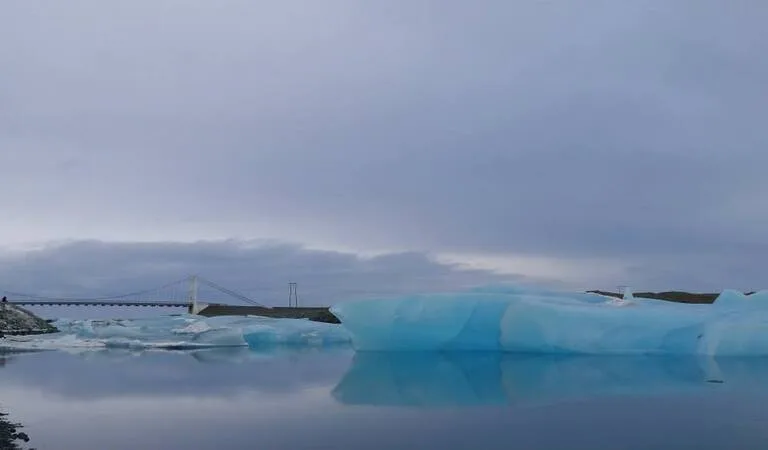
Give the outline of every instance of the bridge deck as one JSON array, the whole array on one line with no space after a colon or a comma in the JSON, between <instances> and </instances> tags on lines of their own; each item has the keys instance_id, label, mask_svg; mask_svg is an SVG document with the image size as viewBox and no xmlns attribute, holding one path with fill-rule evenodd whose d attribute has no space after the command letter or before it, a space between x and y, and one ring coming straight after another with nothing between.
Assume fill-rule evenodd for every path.
<instances>
[{"instance_id":1,"label":"bridge deck","mask_svg":"<svg viewBox=\"0 0 768 450\"><path fill-rule=\"evenodd\" d=\"M51 301L49 300L32 300L28 301L14 300L9 300L8 303L21 306L133 306L156 307L181 307L190 308L191 302L156 301L147 301L143 302L135 301L106 301L84 300Z\"/></svg>"}]
</instances>

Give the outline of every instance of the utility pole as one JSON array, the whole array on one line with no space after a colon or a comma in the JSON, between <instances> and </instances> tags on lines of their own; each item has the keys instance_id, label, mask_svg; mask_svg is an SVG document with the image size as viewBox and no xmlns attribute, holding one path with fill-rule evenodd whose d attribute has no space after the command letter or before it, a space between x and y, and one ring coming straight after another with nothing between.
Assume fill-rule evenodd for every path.
<instances>
[{"instance_id":1,"label":"utility pole","mask_svg":"<svg viewBox=\"0 0 768 450\"><path fill-rule=\"evenodd\" d=\"M293 306L294 307L298 307L297 282L290 282L289 285L289 307Z\"/></svg>"}]
</instances>

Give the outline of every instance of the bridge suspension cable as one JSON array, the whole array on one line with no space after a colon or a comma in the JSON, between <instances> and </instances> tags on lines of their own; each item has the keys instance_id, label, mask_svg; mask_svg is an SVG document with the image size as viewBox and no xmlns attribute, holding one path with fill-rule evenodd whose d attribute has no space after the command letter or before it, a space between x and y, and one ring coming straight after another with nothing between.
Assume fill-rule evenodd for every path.
<instances>
[{"instance_id":1,"label":"bridge suspension cable","mask_svg":"<svg viewBox=\"0 0 768 450\"><path fill-rule=\"evenodd\" d=\"M57 301L79 301L77 300L86 301L114 300L132 297L139 297L143 295L159 291L177 285L188 282L189 277L185 277L185 278L168 283L158 287L118 295L104 296L87 298L79 297L52 297L28 294L9 291L3 291L4 294L31 299Z\"/></svg>"},{"instance_id":2,"label":"bridge suspension cable","mask_svg":"<svg viewBox=\"0 0 768 450\"><path fill-rule=\"evenodd\" d=\"M187 276L187 277L153 288L117 295L102 296L85 298L83 297L54 297L37 295L10 291L1 291L6 295L14 297L35 300L57 302L75 302L80 301L93 302L100 301L121 300L129 298L137 298L141 299L144 296L154 297L156 300L163 296L161 294L164 289L172 288L171 295L175 302L177 293L184 292L184 289L178 289L180 286L198 282L212 288L217 291L251 305L269 308L269 307L233 290L224 287L214 282L198 276ZM190 298L185 299L192 302L201 299L191 298L196 296L196 288L194 288L195 294L190 293Z\"/></svg>"},{"instance_id":3,"label":"bridge suspension cable","mask_svg":"<svg viewBox=\"0 0 768 450\"><path fill-rule=\"evenodd\" d=\"M268 308L268 307L260 303L255 301L244 295L230 289L228 289L216 283L198 276L197 279L200 283L204 284L216 290L247 303L257 306Z\"/></svg>"}]
</instances>

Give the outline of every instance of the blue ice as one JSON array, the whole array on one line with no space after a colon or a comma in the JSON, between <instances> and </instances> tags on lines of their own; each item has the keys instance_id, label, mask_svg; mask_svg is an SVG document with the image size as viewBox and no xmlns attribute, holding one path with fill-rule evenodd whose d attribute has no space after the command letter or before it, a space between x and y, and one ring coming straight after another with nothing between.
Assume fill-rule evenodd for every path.
<instances>
[{"instance_id":1,"label":"blue ice","mask_svg":"<svg viewBox=\"0 0 768 450\"><path fill-rule=\"evenodd\" d=\"M737 356L768 355L768 290L747 296L737 291L725 290L713 304L685 304L635 297L630 293L622 300L589 293L572 293L510 286L485 288L456 293L414 295L396 298L347 301L333 306L332 311L349 331L356 351L498 351L552 354L717 355Z\"/></svg>"}]
</instances>

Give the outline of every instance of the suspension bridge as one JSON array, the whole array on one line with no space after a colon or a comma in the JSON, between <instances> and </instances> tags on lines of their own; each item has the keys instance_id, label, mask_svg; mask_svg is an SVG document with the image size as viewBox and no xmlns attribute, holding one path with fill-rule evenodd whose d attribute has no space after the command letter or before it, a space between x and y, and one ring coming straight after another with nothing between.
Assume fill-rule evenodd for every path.
<instances>
[{"instance_id":1,"label":"suspension bridge","mask_svg":"<svg viewBox=\"0 0 768 450\"><path fill-rule=\"evenodd\" d=\"M125 306L156 307L184 307L196 314L206 307L213 305L239 306L232 305L228 302L212 301L214 298L223 296L230 299L236 299L247 306L270 309L246 296L197 275L192 275L155 288L117 295L86 298L62 298L7 291L3 291L3 295L8 298L8 302L20 306ZM200 301L200 287L208 288L218 295L209 295L212 300Z\"/></svg>"},{"instance_id":2,"label":"suspension bridge","mask_svg":"<svg viewBox=\"0 0 768 450\"><path fill-rule=\"evenodd\" d=\"M254 315L278 318L304 318L317 321L338 323L338 319L330 313L327 307L299 307L295 283L289 283L289 307L270 307L254 300L243 294L196 275L192 275L154 288L124 294L85 298L75 297L63 298L8 291L1 291L10 304L21 306L82 306L105 307L155 307L186 308L189 313L207 316L234 315Z\"/></svg>"}]
</instances>

